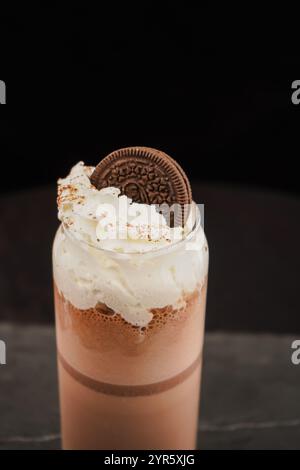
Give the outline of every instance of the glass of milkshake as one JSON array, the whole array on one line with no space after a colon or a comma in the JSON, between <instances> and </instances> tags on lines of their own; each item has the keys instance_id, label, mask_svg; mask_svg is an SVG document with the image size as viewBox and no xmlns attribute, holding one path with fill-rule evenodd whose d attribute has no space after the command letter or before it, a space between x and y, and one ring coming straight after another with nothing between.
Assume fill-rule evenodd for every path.
<instances>
[{"instance_id":1,"label":"glass of milkshake","mask_svg":"<svg viewBox=\"0 0 300 470\"><path fill-rule=\"evenodd\" d=\"M106 185L99 190L90 181L95 168L80 163L73 167L67 178L59 180L58 203L60 226L55 237L53 249L53 262L62 439L63 449L195 449L197 429L208 267L208 247L200 221L199 211L194 206L192 224L187 222L185 227L169 227L164 215L160 214L153 205L132 201L123 188Z\"/></svg>"}]
</instances>

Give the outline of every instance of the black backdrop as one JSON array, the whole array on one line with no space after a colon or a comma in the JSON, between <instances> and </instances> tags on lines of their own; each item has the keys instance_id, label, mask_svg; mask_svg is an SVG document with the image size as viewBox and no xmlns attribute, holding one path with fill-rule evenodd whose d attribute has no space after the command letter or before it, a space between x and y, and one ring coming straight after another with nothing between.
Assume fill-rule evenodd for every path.
<instances>
[{"instance_id":1,"label":"black backdrop","mask_svg":"<svg viewBox=\"0 0 300 470\"><path fill-rule=\"evenodd\" d=\"M125 145L147 145L161 148L180 161L192 179L263 187L298 194L299 190L295 161L298 157L298 140L300 108L291 103L291 82L297 79L298 53L291 50L291 41L284 44L281 12L273 19L274 9L265 17L256 13L245 10L235 11L236 17L225 6L223 11L167 2L155 7L153 2L123 3L110 8L73 5L67 8L53 2L46 7L34 4L3 6L0 18L0 42L1 46L0 77L7 85L7 107L1 107L0 147L3 173L0 188L2 192L51 182L68 171L71 164L80 159L92 165L110 151ZM259 32L264 31L264 37L260 39ZM268 28L273 28L272 36Z\"/></svg>"}]
</instances>

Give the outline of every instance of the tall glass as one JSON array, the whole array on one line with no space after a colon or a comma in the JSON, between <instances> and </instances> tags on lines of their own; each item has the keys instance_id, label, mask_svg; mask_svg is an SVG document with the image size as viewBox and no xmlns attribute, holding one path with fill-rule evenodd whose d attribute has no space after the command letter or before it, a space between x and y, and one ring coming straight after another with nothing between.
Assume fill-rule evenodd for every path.
<instances>
[{"instance_id":1,"label":"tall glass","mask_svg":"<svg viewBox=\"0 0 300 470\"><path fill-rule=\"evenodd\" d=\"M207 282L208 258L208 246L199 220L194 229L186 239L149 253L133 254L117 253L92 247L73 238L70 232L61 225L56 235L53 250L54 283L62 438L63 449L195 449L196 443ZM153 307L150 311L152 319L145 327L137 327L127 322L119 312L114 312L102 301L90 307L86 299L93 296L93 283L88 283L89 277L98 276L111 276L105 285L111 285L111 295L124 297L124 288L131 297L142 279L145 286L145 300L155 299L163 281L177 283L179 278L184 290L178 288L178 297L173 302L158 308L153 300ZM119 275L126 280L126 285L120 287L117 281Z\"/></svg>"}]
</instances>

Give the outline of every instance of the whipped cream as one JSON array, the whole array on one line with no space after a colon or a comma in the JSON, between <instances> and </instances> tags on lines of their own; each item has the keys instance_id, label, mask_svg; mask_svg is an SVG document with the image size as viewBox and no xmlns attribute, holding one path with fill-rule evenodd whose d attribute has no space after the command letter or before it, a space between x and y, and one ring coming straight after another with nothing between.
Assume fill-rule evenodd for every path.
<instances>
[{"instance_id":1,"label":"whipped cream","mask_svg":"<svg viewBox=\"0 0 300 470\"><path fill-rule=\"evenodd\" d=\"M83 162L80 162L71 169L70 173L66 178L58 180L58 217L69 230L75 238L88 243L93 246L114 251L129 253L151 251L163 247L184 236L184 231L188 229L188 223L185 229L181 227L170 228L165 217L157 211L155 205L151 205L135 203L125 195L121 195L118 188L110 187L99 190L90 183L90 176L95 168L85 166Z\"/></svg>"},{"instance_id":2,"label":"whipped cream","mask_svg":"<svg viewBox=\"0 0 300 470\"><path fill-rule=\"evenodd\" d=\"M183 307L185 294L193 292L198 285L204 282L208 267L208 252L207 243L200 222L195 231L189 236L190 229L178 227L170 228L163 215L158 213L155 206L134 203L116 188L105 188L99 191L90 183L90 176L95 169L78 162L67 177L58 181L58 216L62 223L55 238L53 253L54 279L58 288L67 300L80 309L94 308L99 302L104 303L131 324L141 327L146 326L152 319L151 309L164 307L172 305L174 309Z\"/></svg>"}]
</instances>

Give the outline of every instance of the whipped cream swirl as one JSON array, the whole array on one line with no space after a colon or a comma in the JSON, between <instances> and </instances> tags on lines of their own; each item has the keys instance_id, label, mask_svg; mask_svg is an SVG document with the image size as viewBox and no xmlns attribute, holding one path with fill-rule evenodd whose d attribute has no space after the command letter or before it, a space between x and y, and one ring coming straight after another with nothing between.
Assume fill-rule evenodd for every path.
<instances>
[{"instance_id":1,"label":"whipped cream swirl","mask_svg":"<svg viewBox=\"0 0 300 470\"><path fill-rule=\"evenodd\" d=\"M206 278L208 266L208 252L206 239L200 223L190 239L187 235L192 231L188 225L183 229L180 227L170 228L163 215L157 212L155 206L133 203L131 199L121 194L118 188L106 188L99 191L90 183L90 176L94 169L80 162L72 168L68 177L58 180L58 216L62 224L56 235L53 252L54 278L57 286L66 299L79 309L94 308L99 302L105 304L134 326L145 327L152 319L151 309L167 307L171 305L174 309L184 307L185 294L193 292ZM187 249L192 241L194 249Z\"/></svg>"}]
</instances>

